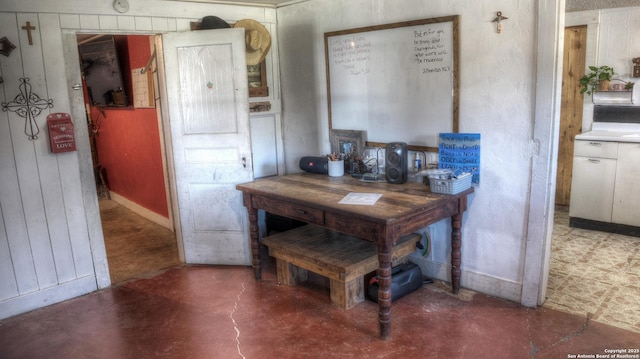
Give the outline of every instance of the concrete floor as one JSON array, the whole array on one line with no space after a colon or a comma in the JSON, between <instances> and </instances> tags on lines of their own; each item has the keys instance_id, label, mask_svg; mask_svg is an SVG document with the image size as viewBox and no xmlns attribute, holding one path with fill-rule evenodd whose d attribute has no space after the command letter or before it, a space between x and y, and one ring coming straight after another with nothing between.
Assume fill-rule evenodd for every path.
<instances>
[{"instance_id":1,"label":"concrete floor","mask_svg":"<svg viewBox=\"0 0 640 359\"><path fill-rule=\"evenodd\" d=\"M181 266L173 267L152 278L134 280L78 298L4 320L0 322L0 358L318 358L569 358L571 354L606 354L607 350L639 348L640 334L591 321L585 317L543 308L525 308L516 303L464 290L454 296L443 283L429 284L394 303L392 309L392 338L387 341L378 340L377 304L367 301L349 310L343 310L331 305L327 289L319 279L297 287L282 286L277 281L272 263L263 270L263 281L255 281L251 267Z\"/></svg>"},{"instance_id":2,"label":"concrete floor","mask_svg":"<svg viewBox=\"0 0 640 359\"><path fill-rule=\"evenodd\" d=\"M151 275L140 275L112 287L88 295L0 321L0 358L324 358L548 358L593 357L619 350L639 357L640 334L593 321L590 315L574 315L547 308L525 308L516 303L462 289L458 295L451 294L448 284L436 281L392 303L392 338L385 342L378 338L377 303L366 301L347 311L330 305L327 279L316 276L296 288L278 284L273 260L264 260L263 281L256 281L250 267L212 266L174 266Z\"/></svg>"}]
</instances>

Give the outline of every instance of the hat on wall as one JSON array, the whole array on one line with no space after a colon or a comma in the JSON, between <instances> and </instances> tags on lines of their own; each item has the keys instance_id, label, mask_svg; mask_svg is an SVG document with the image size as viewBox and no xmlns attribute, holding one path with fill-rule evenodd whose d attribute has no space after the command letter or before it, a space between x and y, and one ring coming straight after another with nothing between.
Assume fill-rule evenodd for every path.
<instances>
[{"instance_id":1,"label":"hat on wall","mask_svg":"<svg viewBox=\"0 0 640 359\"><path fill-rule=\"evenodd\" d=\"M237 21L232 27L237 28L241 27L245 29L246 50L246 59L247 65L256 65L263 61L271 46L271 38L269 33L265 26L254 20L250 19L245 19Z\"/></svg>"},{"instance_id":2,"label":"hat on wall","mask_svg":"<svg viewBox=\"0 0 640 359\"><path fill-rule=\"evenodd\" d=\"M216 29L229 28L231 27L227 22L220 18L216 16L205 16L202 20L200 29L202 30L209 29Z\"/></svg>"}]
</instances>

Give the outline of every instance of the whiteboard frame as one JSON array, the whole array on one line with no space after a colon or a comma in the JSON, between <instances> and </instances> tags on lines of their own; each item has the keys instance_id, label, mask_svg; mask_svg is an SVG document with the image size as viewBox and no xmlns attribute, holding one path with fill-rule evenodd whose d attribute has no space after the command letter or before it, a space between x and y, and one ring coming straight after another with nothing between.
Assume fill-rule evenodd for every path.
<instances>
[{"instance_id":1,"label":"whiteboard frame","mask_svg":"<svg viewBox=\"0 0 640 359\"><path fill-rule=\"evenodd\" d=\"M417 20L370 26L329 32L324 33L325 59L327 88L328 120L329 130L334 129L333 125L331 101L331 73L329 53L329 40L333 37L351 34L415 26L438 23L448 22L452 22L452 48L453 50L451 67L452 69L452 132L459 133L459 47L459 15L446 16ZM437 144L433 147L408 143L408 149L418 151L438 152ZM387 143L379 142L367 141L365 145L370 146L384 147ZM406 126L410 132L412 126Z\"/></svg>"}]
</instances>

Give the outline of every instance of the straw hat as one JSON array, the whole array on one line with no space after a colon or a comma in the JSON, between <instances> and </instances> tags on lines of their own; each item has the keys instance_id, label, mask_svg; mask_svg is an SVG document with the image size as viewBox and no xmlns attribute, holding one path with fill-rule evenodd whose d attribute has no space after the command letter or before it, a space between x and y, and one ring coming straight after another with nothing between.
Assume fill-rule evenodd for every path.
<instances>
[{"instance_id":1,"label":"straw hat","mask_svg":"<svg viewBox=\"0 0 640 359\"><path fill-rule=\"evenodd\" d=\"M271 46L271 38L269 33L265 26L254 20L250 19L245 19L237 21L232 27L237 28L241 27L245 29L246 50L246 59L247 65L256 65L263 61Z\"/></svg>"}]
</instances>

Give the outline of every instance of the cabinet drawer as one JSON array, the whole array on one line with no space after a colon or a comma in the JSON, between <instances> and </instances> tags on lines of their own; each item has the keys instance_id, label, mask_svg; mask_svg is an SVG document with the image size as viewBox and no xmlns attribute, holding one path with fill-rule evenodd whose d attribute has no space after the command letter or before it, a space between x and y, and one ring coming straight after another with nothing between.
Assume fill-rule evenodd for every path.
<instances>
[{"instance_id":1,"label":"cabinet drawer","mask_svg":"<svg viewBox=\"0 0 640 359\"><path fill-rule=\"evenodd\" d=\"M299 205L294 203L290 203L281 201L273 201L267 197L257 196L252 196L253 207L265 210L266 211L275 214L309 223L324 225L324 212L321 210Z\"/></svg>"},{"instance_id":2,"label":"cabinet drawer","mask_svg":"<svg viewBox=\"0 0 640 359\"><path fill-rule=\"evenodd\" d=\"M606 158L616 159L618 150L618 142L613 142L590 140L576 140L574 146L574 156L576 156Z\"/></svg>"}]
</instances>

